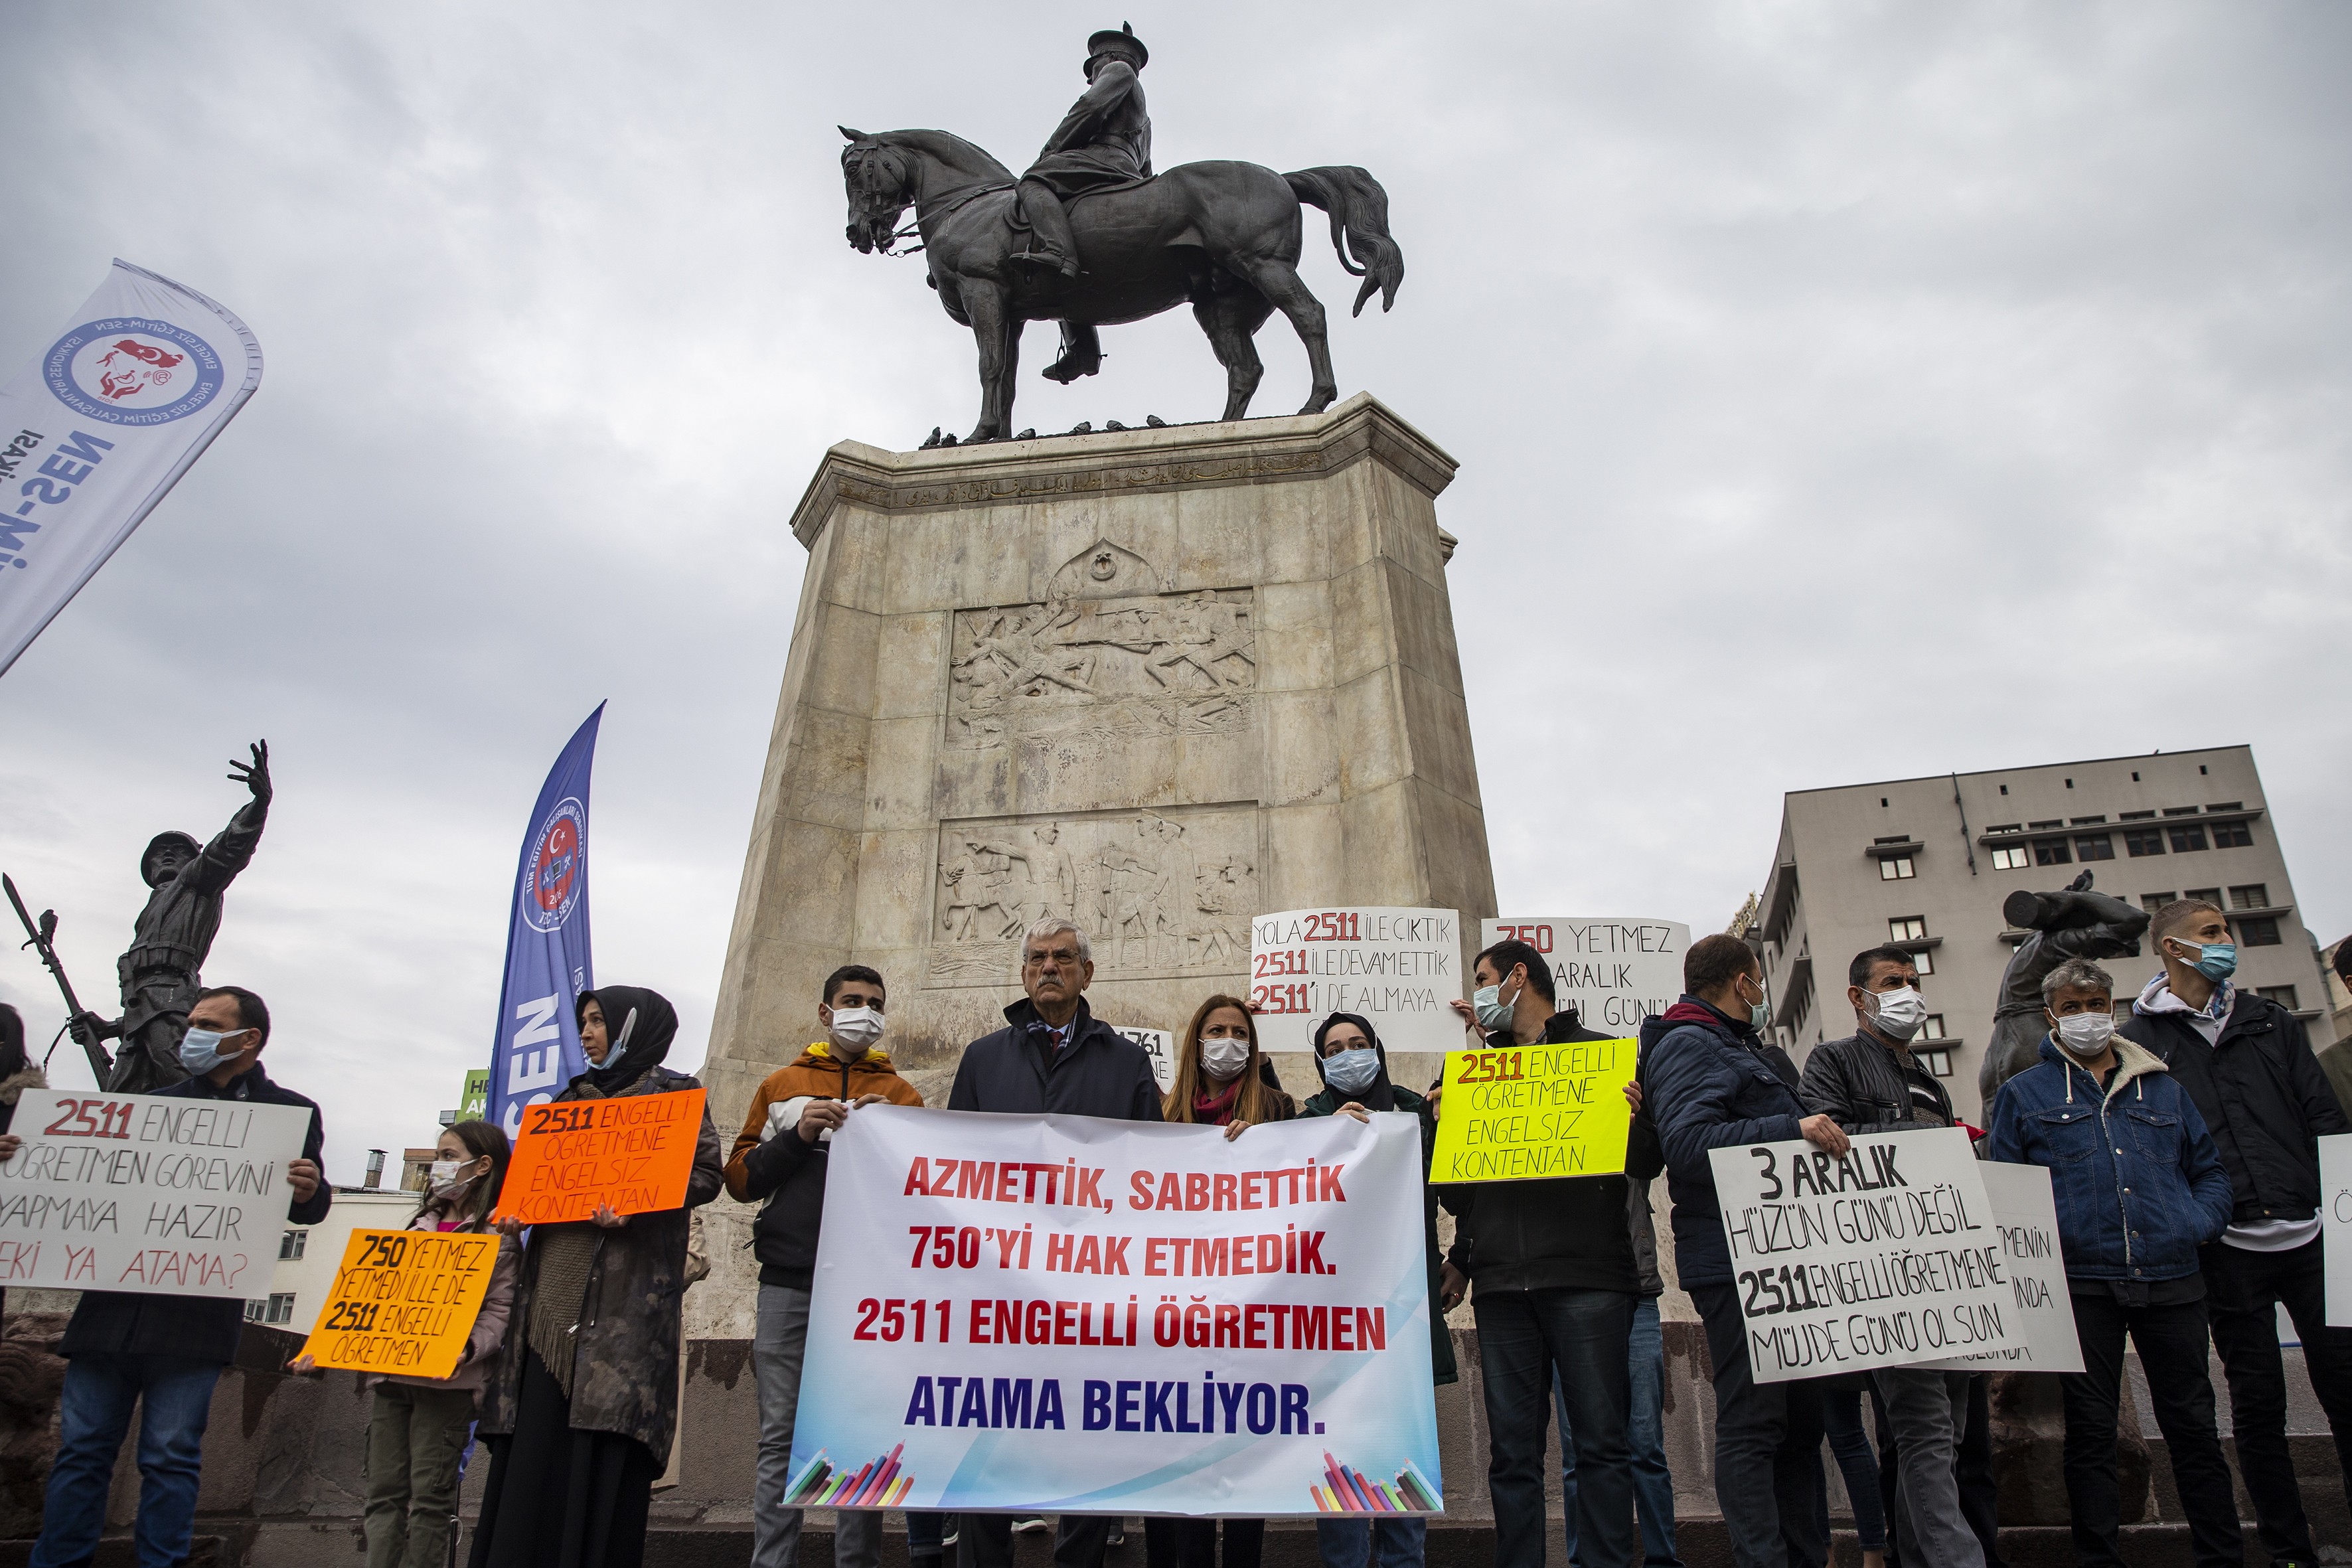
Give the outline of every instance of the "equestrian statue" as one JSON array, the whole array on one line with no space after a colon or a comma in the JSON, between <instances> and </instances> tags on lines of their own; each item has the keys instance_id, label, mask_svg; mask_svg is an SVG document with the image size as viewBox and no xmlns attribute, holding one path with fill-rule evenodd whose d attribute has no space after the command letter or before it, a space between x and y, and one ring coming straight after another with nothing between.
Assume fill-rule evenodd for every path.
<instances>
[{"instance_id":1,"label":"equestrian statue","mask_svg":"<svg viewBox=\"0 0 2352 1568\"><path fill-rule=\"evenodd\" d=\"M943 309L977 338L982 408L971 442L1009 438L1020 333L1029 320L1059 321L1062 354L1043 374L1064 384L1100 369L1099 326L1142 320L1188 301L1229 378L1224 420L1243 418L1264 371L1252 338L1276 308L1288 318L1308 352L1313 386L1301 413L1319 413L1337 398L1323 308L1296 270L1302 252L1301 203L1327 212L1341 267L1362 280L1355 312L1377 292L1389 310L1403 273L1402 252L1387 230L1387 193L1366 170L1345 165L1279 174L1254 163L1202 161L1155 174L1140 74L1150 56L1129 26L1092 35L1085 67L1087 88L1019 179L981 148L942 131L911 130L869 134L842 126L849 242L861 253L891 253L897 241L918 233ZM916 212L912 230L899 227L908 206Z\"/></svg>"},{"instance_id":2,"label":"equestrian statue","mask_svg":"<svg viewBox=\"0 0 2352 1568\"><path fill-rule=\"evenodd\" d=\"M2002 914L2011 928L2028 931L2004 972L1990 1041L1979 1069L1979 1092L1988 1114L2001 1083L2035 1064L2040 1043L2048 1032L2041 987L2043 978L2065 960L2137 957L2151 915L2112 896L2092 890L2093 873L2085 869L2063 891L2038 893L2020 889L2007 895Z\"/></svg>"}]
</instances>

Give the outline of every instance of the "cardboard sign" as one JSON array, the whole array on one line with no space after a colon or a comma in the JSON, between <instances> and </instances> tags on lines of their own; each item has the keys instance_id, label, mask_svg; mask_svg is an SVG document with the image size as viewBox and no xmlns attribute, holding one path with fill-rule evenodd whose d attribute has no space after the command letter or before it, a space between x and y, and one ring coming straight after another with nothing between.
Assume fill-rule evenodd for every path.
<instances>
[{"instance_id":1,"label":"cardboard sign","mask_svg":"<svg viewBox=\"0 0 2352 1568\"><path fill-rule=\"evenodd\" d=\"M1956 1371L2024 1370L2066 1373L2084 1370L2073 1314L2049 1170L2040 1166L1980 1161L1979 1166L1999 1231L2013 1311L2022 1342L2010 1349L1921 1363L1930 1369Z\"/></svg>"},{"instance_id":2,"label":"cardboard sign","mask_svg":"<svg viewBox=\"0 0 2352 1568\"><path fill-rule=\"evenodd\" d=\"M486 1296L502 1238L495 1233L360 1230L351 1235L331 1290L302 1350L320 1367L443 1379L455 1371Z\"/></svg>"},{"instance_id":3,"label":"cardboard sign","mask_svg":"<svg viewBox=\"0 0 2352 1568\"><path fill-rule=\"evenodd\" d=\"M1551 969L1559 1009L1574 1006L1585 1029L1635 1037L1643 1020L1669 1007L1682 992L1682 963L1692 939L1686 923L1636 918L1517 917L1490 919L1482 922L1481 949L1508 939L1527 942L1543 954Z\"/></svg>"},{"instance_id":4,"label":"cardboard sign","mask_svg":"<svg viewBox=\"0 0 2352 1568\"><path fill-rule=\"evenodd\" d=\"M604 1204L622 1215L664 1211L683 1206L703 1116L707 1090L698 1088L680 1092L532 1105L524 1109L498 1214L521 1219L527 1225L587 1220Z\"/></svg>"},{"instance_id":5,"label":"cardboard sign","mask_svg":"<svg viewBox=\"0 0 2352 1568\"><path fill-rule=\"evenodd\" d=\"M1253 921L1250 1003L1263 1050L1311 1050L1314 1026L1332 1012L1356 1013L1370 1020L1389 1052L1440 1052L1462 1047L1464 1026L1447 1004L1462 996L1459 914L1449 910L1381 907L1286 911L1258 916Z\"/></svg>"},{"instance_id":6,"label":"cardboard sign","mask_svg":"<svg viewBox=\"0 0 2352 1568\"><path fill-rule=\"evenodd\" d=\"M1150 1059L1157 1085L1163 1096L1172 1088L1175 1072L1176 1037L1168 1031L1150 1028L1112 1026L1117 1034L1143 1048Z\"/></svg>"},{"instance_id":7,"label":"cardboard sign","mask_svg":"<svg viewBox=\"0 0 2352 1568\"><path fill-rule=\"evenodd\" d=\"M1622 1092L1633 1076L1638 1042L1629 1039L1551 1043L1447 1053L1430 1182L1443 1183L1507 1181L1621 1173L1624 1165L1633 1111Z\"/></svg>"},{"instance_id":8,"label":"cardboard sign","mask_svg":"<svg viewBox=\"0 0 2352 1568\"><path fill-rule=\"evenodd\" d=\"M121 1095L26 1089L17 1104L11 1130L24 1141L16 1157L0 1165L0 1286L78 1289L235 1299L266 1295L290 1202L286 1166L302 1153L313 1112L309 1108L175 1096Z\"/></svg>"},{"instance_id":9,"label":"cardboard sign","mask_svg":"<svg viewBox=\"0 0 2352 1568\"><path fill-rule=\"evenodd\" d=\"M1835 1159L1803 1140L1709 1151L1756 1382L1786 1381L1874 1367L1909 1365L2024 1345L2024 1328L2015 1313L1996 1215L1966 1132L1950 1128L1853 1137L1849 1153Z\"/></svg>"},{"instance_id":10,"label":"cardboard sign","mask_svg":"<svg viewBox=\"0 0 2352 1568\"><path fill-rule=\"evenodd\" d=\"M2320 1136L2317 1141L2322 1189L2323 1260L2326 1321L2331 1327L2352 1327L2352 1133Z\"/></svg>"}]
</instances>

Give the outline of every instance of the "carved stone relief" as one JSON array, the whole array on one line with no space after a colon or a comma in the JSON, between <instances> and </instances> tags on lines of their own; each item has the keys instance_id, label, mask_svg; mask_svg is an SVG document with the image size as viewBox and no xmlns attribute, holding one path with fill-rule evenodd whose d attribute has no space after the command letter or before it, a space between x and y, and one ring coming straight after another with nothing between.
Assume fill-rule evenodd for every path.
<instances>
[{"instance_id":1,"label":"carved stone relief","mask_svg":"<svg viewBox=\"0 0 2352 1568\"><path fill-rule=\"evenodd\" d=\"M933 985L1001 985L1015 973L1019 936L1033 921L1049 915L1070 919L1089 934L1099 977L1136 978L1229 970L1241 964L1257 898L1258 821L1254 805L945 821L940 826L929 981Z\"/></svg>"}]
</instances>

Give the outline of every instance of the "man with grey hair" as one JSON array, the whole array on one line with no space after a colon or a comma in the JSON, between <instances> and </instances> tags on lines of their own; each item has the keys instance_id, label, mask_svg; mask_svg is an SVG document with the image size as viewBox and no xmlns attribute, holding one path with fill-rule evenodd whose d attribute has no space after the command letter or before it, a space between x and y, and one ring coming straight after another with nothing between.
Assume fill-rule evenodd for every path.
<instances>
[{"instance_id":1,"label":"man with grey hair","mask_svg":"<svg viewBox=\"0 0 2352 1568\"><path fill-rule=\"evenodd\" d=\"M2076 1556L2083 1568L2121 1568L2116 1432L2126 1335L2138 1351L2200 1568L2241 1564L2243 1552L2231 1479L2220 1443L2208 1367L2206 1289L2198 1251L2221 1236L2234 1207L2231 1180L2194 1100L2156 1055L2115 1031L2112 977L2089 960L2070 959L2042 980L2046 1033L2035 1065L2006 1080L1992 1107L1989 1158L2049 1169L2084 1373L2060 1378L2065 1421L2063 1465Z\"/></svg>"},{"instance_id":2,"label":"man with grey hair","mask_svg":"<svg viewBox=\"0 0 2352 1568\"><path fill-rule=\"evenodd\" d=\"M1048 916L1029 926L1021 943L1021 977L1024 996L1003 1008L1008 1026L970 1043L961 1057L947 1106L950 1110L1069 1115L1160 1122L1161 1100L1148 1054L1094 1016L1082 995L1095 975L1088 936L1067 919ZM1009 1568L1013 1561L1012 1518L1002 1514L967 1514L959 1526L960 1563L966 1568ZM1053 1557L1057 1568L1101 1568L1114 1519L1066 1517L1057 1531Z\"/></svg>"}]
</instances>

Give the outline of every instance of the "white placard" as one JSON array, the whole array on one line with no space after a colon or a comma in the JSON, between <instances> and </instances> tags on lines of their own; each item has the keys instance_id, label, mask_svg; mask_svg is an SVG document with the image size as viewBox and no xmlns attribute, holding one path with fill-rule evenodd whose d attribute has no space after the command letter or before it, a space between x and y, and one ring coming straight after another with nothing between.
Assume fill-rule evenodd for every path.
<instances>
[{"instance_id":1,"label":"white placard","mask_svg":"<svg viewBox=\"0 0 2352 1568\"><path fill-rule=\"evenodd\" d=\"M2336 1327L2352 1327L2352 1133L2322 1135L2317 1140L2323 1195L2323 1257L2327 1324Z\"/></svg>"},{"instance_id":2,"label":"white placard","mask_svg":"<svg viewBox=\"0 0 2352 1568\"><path fill-rule=\"evenodd\" d=\"M1505 940L1525 941L1545 955L1552 969L1559 1009L1576 1005L1583 1027L1614 1037L1634 1037L1644 1019L1665 1011L1682 993L1682 963L1692 940L1689 927L1682 922L1640 918L1518 917L1492 919L1482 921L1481 950Z\"/></svg>"},{"instance_id":3,"label":"white placard","mask_svg":"<svg viewBox=\"0 0 2352 1568\"><path fill-rule=\"evenodd\" d=\"M1314 1026L1332 1012L1356 1013L1370 1020L1389 1052L1438 1052L1463 1047L1464 1027L1447 1004L1462 997L1460 916L1452 910L1360 906L1257 915L1252 922L1251 1001L1262 1050L1310 1050Z\"/></svg>"},{"instance_id":4,"label":"white placard","mask_svg":"<svg viewBox=\"0 0 2352 1568\"><path fill-rule=\"evenodd\" d=\"M2084 1368L2072 1309L2050 1173L2040 1165L1979 1162L1979 1168L1998 1228L2015 1330L2021 1342L2011 1348L1922 1363L1928 1368L1955 1371L2025 1370L2058 1373L2082 1372Z\"/></svg>"},{"instance_id":5,"label":"white placard","mask_svg":"<svg viewBox=\"0 0 2352 1568\"><path fill-rule=\"evenodd\" d=\"M0 1285L232 1298L265 1293L288 1217L287 1164L302 1153L312 1113L309 1108L179 1097L26 1090L10 1127L24 1142L16 1156L0 1165Z\"/></svg>"},{"instance_id":6,"label":"white placard","mask_svg":"<svg viewBox=\"0 0 2352 1568\"><path fill-rule=\"evenodd\" d=\"M1174 1082L1176 1038L1170 1031L1150 1028L1110 1026L1117 1034L1141 1047L1149 1057L1158 1088L1163 1096L1171 1090Z\"/></svg>"},{"instance_id":7,"label":"white placard","mask_svg":"<svg viewBox=\"0 0 2352 1568\"><path fill-rule=\"evenodd\" d=\"M1710 1156L1756 1382L1778 1382L1874 1367L1906 1365L2022 1344L1994 1212L1967 1134L1957 1128L1854 1136L1848 1154L1834 1159L1805 1141L1712 1149Z\"/></svg>"}]
</instances>

